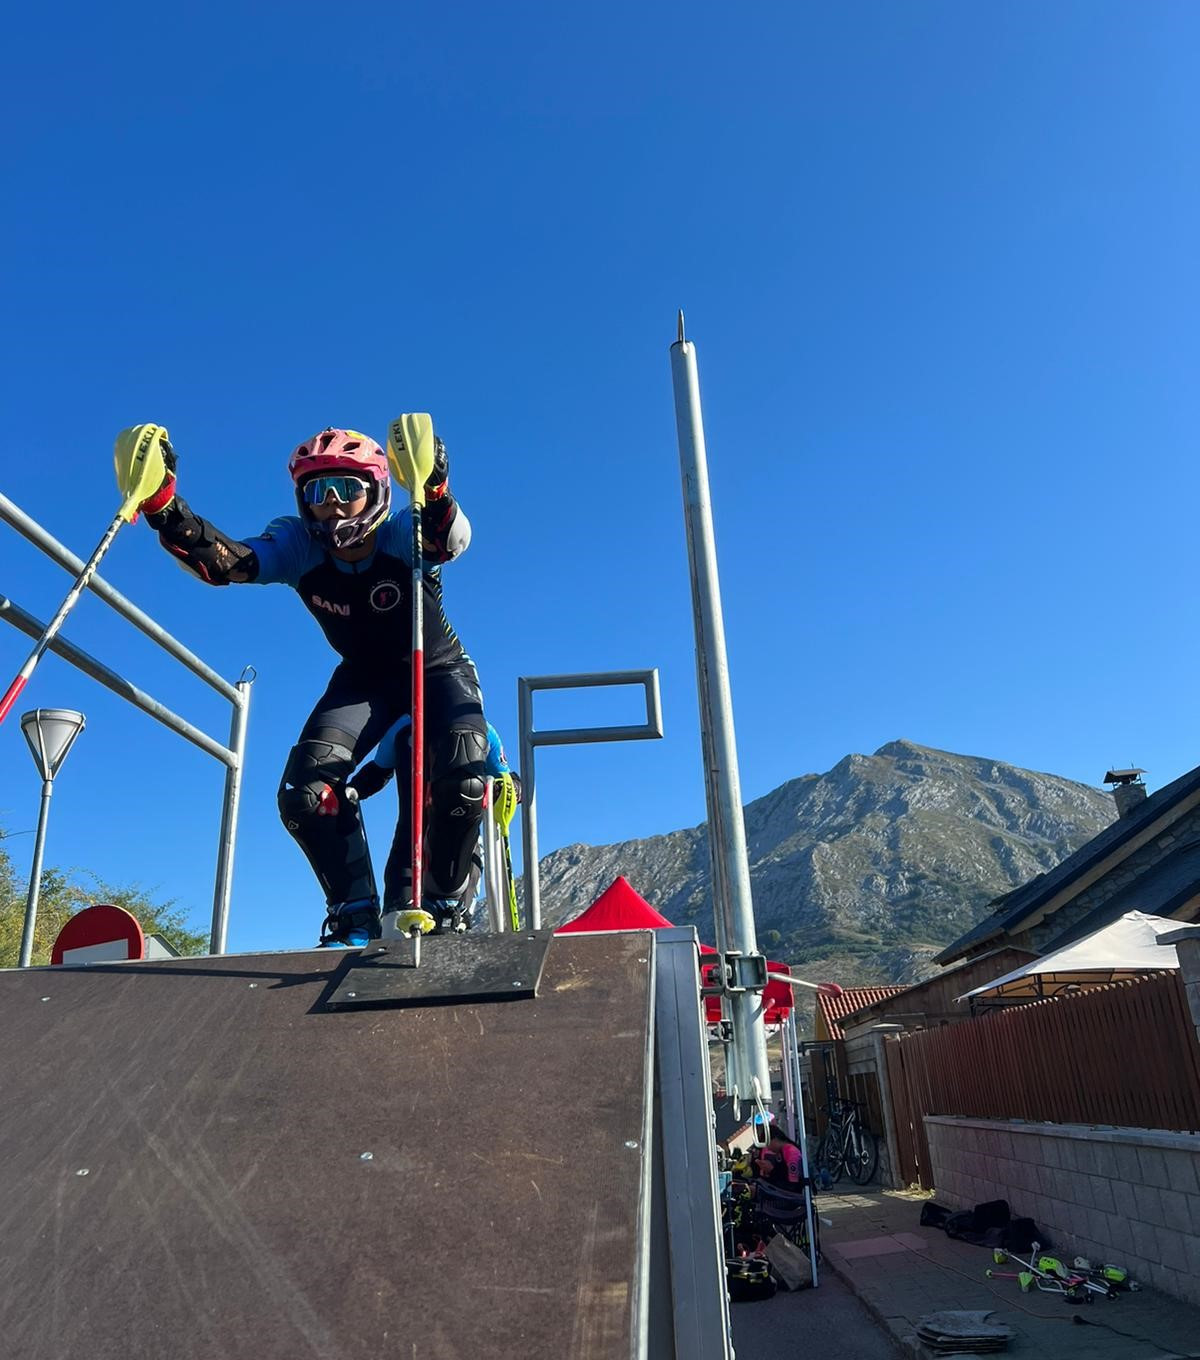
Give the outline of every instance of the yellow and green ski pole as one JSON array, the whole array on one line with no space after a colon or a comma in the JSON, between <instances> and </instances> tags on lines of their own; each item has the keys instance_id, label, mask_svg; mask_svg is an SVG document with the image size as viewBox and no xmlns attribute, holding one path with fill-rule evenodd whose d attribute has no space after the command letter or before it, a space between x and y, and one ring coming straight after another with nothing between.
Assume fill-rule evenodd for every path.
<instances>
[{"instance_id":1,"label":"yellow and green ski pole","mask_svg":"<svg viewBox=\"0 0 1200 1360\"><path fill-rule=\"evenodd\" d=\"M521 929L520 924L515 877L512 865L510 835L510 826L518 804L516 786L511 775L506 774L493 779L494 815L499 831L503 852L505 881L511 927L515 933Z\"/></svg>"}]
</instances>

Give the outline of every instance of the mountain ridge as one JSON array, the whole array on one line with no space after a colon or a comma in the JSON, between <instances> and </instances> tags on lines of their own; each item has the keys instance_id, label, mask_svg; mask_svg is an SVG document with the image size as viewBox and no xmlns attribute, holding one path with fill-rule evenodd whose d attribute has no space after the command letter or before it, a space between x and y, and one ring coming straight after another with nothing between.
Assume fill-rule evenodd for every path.
<instances>
[{"instance_id":1,"label":"mountain ridge","mask_svg":"<svg viewBox=\"0 0 1200 1360\"><path fill-rule=\"evenodd\" d=\"M910 982L931 972L931 957L979 920L994 900L1051 868L1113 821L1117 812L1110 795L1091 786L985 757L960 755L897 738L869 755L850 753L825 773L798 775L743 808L759 944L774 957L836 970L839 982ZM703 940L713 936L707 828L701 825L605 846L567 845L541 858L544 923L552 927L576 916L621 872L646 899L676 924L697 926Z\"/></svg>"}]
</instances>

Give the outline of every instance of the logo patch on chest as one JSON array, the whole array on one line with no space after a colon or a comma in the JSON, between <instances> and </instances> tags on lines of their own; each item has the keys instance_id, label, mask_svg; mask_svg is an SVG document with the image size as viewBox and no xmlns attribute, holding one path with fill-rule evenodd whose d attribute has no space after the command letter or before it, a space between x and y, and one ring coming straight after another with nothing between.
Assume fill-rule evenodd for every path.
<instances>
[{"instance_id":1,"label":"logo patch on chest","mask_svg":"<svg viewBox=\"0 0 1200 1360\"><path fill-rule=\"evenodd\" d=\"M397 582L390 580L378 582L372 589L369 596L369 602L373 610L377 612L387 612L397 607L400 603L403 597L401 589Z\"/></svg>"},{"instance_id":2,"label":"logo patch on chest","mask_svg":"<svg viewBox=\"0 0 1200 1360\"><path fill-rule=\"evenodd\" d=\"M310 597L313 607L334 615L348 617L351 611L349 604L342 604L327 600L315 593Z\"/></svg>"}]
</instances>

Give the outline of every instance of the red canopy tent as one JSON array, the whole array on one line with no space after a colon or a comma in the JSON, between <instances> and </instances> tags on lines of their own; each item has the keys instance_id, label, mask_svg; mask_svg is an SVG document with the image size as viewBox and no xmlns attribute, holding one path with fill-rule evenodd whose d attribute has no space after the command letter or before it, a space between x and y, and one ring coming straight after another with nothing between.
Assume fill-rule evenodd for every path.
<instances>
[{"instance_id":1,"label":"red canopy tent","mask_svg":"<svg viewBox=\"0 0 1200 1360\"><path fill-rule=\"evenodd\" d=\"M669 927L673 924L636 892L624 876L619 876L590 907L577 917L556 929L555 933L566 933L639 929L654 929ZM764 994L764 1022L770 1024L779 1024L793 1006L792 988L788 984L769 981ZM705 996L706 1019L711 1025L722 1019L720 996ZM702 986L711 986L717 965L715 961L701 964ZM787 964L770 961L768 965L770 973L790 973ZM700 949L702 954L715 956L717 950L702 943Z\"/></svg>"},{"instance_id":2,"label":"red canopy tent","mask_svg":"<svg viewBox=\"0 0 1200 1360\"><path fill-rule=\"evenodd\" d=\"M577 917L557 928L555 933L569 933L670 927L672 923L641 897L623 875L618 877L593 904Z\"/></svg>"}]
</instances>

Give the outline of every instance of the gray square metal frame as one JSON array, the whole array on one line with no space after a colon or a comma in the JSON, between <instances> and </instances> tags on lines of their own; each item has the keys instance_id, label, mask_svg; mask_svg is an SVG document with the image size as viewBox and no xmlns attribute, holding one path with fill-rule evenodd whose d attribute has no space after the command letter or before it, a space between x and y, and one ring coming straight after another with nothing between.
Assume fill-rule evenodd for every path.
<instances>
[{"instance_id":1,"label":"gray square metal frame","mask_svg":"<svg viewBox=\"0 0 1200 1360\"><path fill-rule=\"evenodd\" d=\"M663 738L658 669L647 669L522 677L518 679L520 770L522 781L522 838L527 926L533 930L541 929L541 911L536 812L536 781L534 751L537 746L561 745ZM533 693L539 690L571 689L640 684L645 688L646 722L638 725L560 729L536 732L533 721Z\"/></svg>"}]
</instances>

